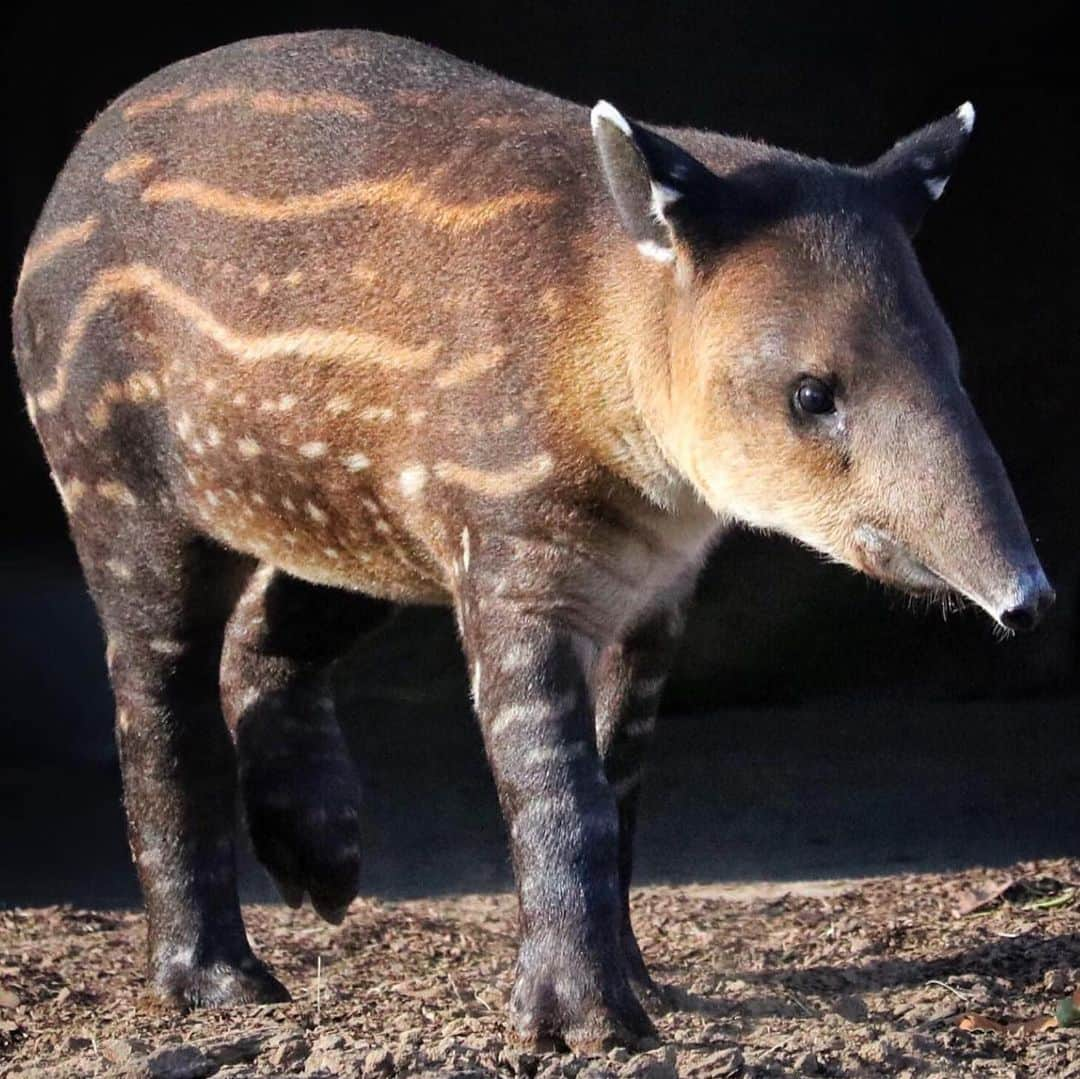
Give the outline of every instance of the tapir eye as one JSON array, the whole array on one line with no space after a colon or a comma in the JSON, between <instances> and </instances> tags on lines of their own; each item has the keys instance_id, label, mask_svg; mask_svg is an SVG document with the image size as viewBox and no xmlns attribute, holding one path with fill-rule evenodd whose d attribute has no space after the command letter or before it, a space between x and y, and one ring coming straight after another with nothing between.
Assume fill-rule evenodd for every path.
<instances>
[{"instance_id":1,"label":"tapir eye","mask_svg":"<svg viewBox=\"0 0 1080 1079\"><path fill-rule=\"evenodd\" d=\"M829 385L820 379L812 376L805 376L799 380L794 393L794 404L798 411L815 415L829 414L835 410L835 403L833 391Z\"/></svg>"}]
</instances>

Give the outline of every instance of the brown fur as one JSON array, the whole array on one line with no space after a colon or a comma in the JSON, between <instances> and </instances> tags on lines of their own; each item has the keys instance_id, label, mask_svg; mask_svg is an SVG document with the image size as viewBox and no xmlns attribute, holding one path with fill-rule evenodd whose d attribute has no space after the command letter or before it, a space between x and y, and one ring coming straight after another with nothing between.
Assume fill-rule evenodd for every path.
<instances>
[{"instance_id":1,"label":"brown fur","mask_svg":"<svg viewBox=\"0 0 1080 1079\"><path fill-rule=\"evenodd\" d=\"M900 221L911 227L971 128L958 111L862 173L701 131L666 132L681 148L610 113L592 133L588 111L414 44L375 34L345 31L241 43L168 67L122 96L93 123L56 184L25 258L14 314L19 370L108 638L132 841L150 916L151 974L160 993L187 1004L277 999L285 992L247 948L234 890L230 802L237 771L256 848L292 903L308 894L327 917L339 919L357 887L356 777L344 760L323 669L373 617L356 595L455 607L487 747L509 824L522 904L522 947L511 1015L523 1035L585 1046L636 1040L652 1029L634 993L653 990L631 930L627 905L637 781L684 606L707 549L736 521L782 530L837 558L909 587L960 590L999 617L1047 594L1006 478L957 381L955 347L921 277ZM792 389L809 375L834 384L840 406L827 420L798 415ZM236 739L237 762L221 723L219 700Z\"/></svg>"}]
</instances>

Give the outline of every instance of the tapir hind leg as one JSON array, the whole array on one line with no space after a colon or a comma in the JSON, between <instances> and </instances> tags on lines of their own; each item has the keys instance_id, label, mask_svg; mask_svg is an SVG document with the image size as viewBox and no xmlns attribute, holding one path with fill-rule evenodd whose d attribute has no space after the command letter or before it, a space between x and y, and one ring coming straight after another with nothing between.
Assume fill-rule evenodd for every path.
<instances>
[{"instance_id":1,"label":"tapir hind leg","mask_svg":"<svg viewBox=\"0 0 1080 1079\"><path fill-rule=\"evenodd\" d=\"M252 576L229 621L222 661L221 684L223 708L236 740L242 797L254 849L290 905L299 906L307 892L317 912L337 924L357 892L360 862L359 779L336 719L330 679L332 664L362 633L382 623L392 608L380 600L306 583L264 564Z\"/></svg>"},{"instance_id":2,"label":"tapir hind leg","mask_svg":"<svg viewBox=\"0 0 1080 1079\"><path fill-rule=\"evenodd\" d=\"M72 528L83 565L107 635L109 670L116 701L116 726L131 847L145 900L149 931L149 975L157 994L180 1006L205 1006L288 1000L288 993L251 952L242 921L235 876L236 771L233 749L221 713L216 681L228 602L243 579L244 562L191 534L161 510L156 498L115 478L99 483L72 514Z\"/></svg>"}]
</instances>

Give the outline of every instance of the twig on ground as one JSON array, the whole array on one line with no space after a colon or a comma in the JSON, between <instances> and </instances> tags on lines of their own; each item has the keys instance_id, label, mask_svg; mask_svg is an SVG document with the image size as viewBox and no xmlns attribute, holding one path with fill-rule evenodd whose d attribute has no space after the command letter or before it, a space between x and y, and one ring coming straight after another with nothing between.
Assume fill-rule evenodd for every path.
<instances>
[{"instance_id":1,"label":"twig on ground","mask_svg":"<svg viewBox=\"0 0 1080 1079\"><path fill-rule=\"evenodd\" d=\"M933 985L941 987L951 992L961 999L966 1001L971 998L972 994L966 993L940 980L932 979L927 982L927 985Z\"/></svg>"}]
</instances>

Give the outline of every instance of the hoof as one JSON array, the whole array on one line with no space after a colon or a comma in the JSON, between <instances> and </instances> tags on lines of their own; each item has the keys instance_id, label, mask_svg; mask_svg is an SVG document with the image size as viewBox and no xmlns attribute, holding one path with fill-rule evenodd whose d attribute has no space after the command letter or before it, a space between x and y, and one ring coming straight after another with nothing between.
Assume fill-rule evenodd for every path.
<instances>
[{"instance_id":1,"label":"hoof","mask_svg":"<svg viewBox=\"0 0 1080 1079\"><path fill-rule=\"evenodd\" d=\"M518 1042L539 1051L567 1048L577 1053L590 1054L605 1053L613 1048L642 1049L657 1046L656 1030L618 965L601 976L594 971L550 968L538 963L533 970L520 970L511 998L511 1018Z\"/></svg>"},{"instance_id":2,"label":"hoof","mask_svg":"<svg viewBox=\"0 0 1080 1079\"><path fill-rule=\"evenodd\" d=\"M636 993L650 1015L665 1015L673 1011L678 1010L680 998L677 991L674 987L663 985L648 977L648 982L642 982L635 979L631 981Z\"/></svg>"},{"instance_id":3,"label":"hoof","mask_svg":"<svg viewBox=\"0 0 1080 1079\"><path fill-rule=\"evenodd\" d=\"M317 913L331 924L339 924L359 890L360 840L358 785L351 773L343 777L335 767L333 777L300 769L287 776L262 776L254 770L244 776L243 789L247 822L256 856L268 870L285 902L291 907L299 907L307 893Z\"/></svg>"},{"instance_id":4,"label":"hoof","mask_svg":"<svg viewBox=\"0 0 1080 1079\"><path fill-rule=\"evenodd\" d=\"M575 1019L563 1032L563 1038L570 1050L580 1055L590 1055L605 1054L616 1048L625 1048L631 1050L646 1050L656 1048L659 1042L655 1028L642 1010L640 1015L645 1017L645 1022L641 1022L639 1016L620 1015L607 1008L603 1008Z\"/></svg>"},{"instance_id":5,"label":"hoof","mask_svg":"<svg viewBox=\"0 0 1080 1079\"><path fill-rule=\"evenodd\" d=\"M663 1014L674 1009L676 1002L675 994L667 987L662 986L653 979L648 970L638 944L632 930L627 925L623 935L623 953L628 978L635 993L652 1014Z\"/></svg>"},{"instance_id":6,"label":"hoof","mask_svg":"<svg viewBox=\"0 0 1080 1079\"><path fill-rule=\"evenodd\" d=\"M154 994L163 1004L186 1011L197 1008L220 1007L287 1002L292 998L286 989L258 959L250 957L237 964L220 962L197 966L170 966L153 977L152 984Z\"/></svg>"}]
</instances>

